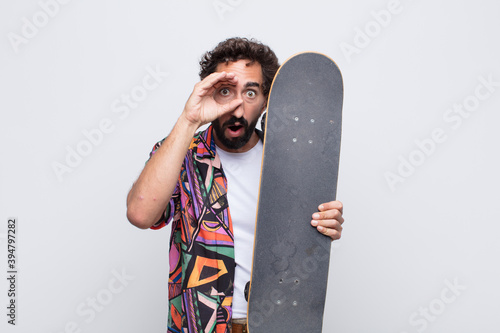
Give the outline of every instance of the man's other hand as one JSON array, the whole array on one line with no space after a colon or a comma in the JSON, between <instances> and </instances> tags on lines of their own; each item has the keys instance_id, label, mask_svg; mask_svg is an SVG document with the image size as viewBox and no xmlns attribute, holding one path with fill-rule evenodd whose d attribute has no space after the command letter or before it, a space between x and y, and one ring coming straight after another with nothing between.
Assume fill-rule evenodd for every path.
<instances>
[{"instance_id":1,"label":"man's other hand","mask_svg":"<svg viewBox=\"0 0 500 333\"><path fill-rule=\"evenodd\" d=\"M340 239L342 231L342 225L345 219L342 217L343 211L343 204L339 201L333 201L321 204L317 207L319 211L314 213L312 217L311 225L317 228L318 232L319 232L329 237L333 240Z\"/></svg>"}]
</instances>

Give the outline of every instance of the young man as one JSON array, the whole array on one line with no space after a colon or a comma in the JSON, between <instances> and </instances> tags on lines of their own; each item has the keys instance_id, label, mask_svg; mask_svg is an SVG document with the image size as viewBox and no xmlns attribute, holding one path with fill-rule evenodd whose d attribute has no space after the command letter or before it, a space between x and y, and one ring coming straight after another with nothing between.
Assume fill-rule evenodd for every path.
<instances>
[{"instance_id":1,"label":"young man","mask_svg":"<svg viewBox=\"0 0 500 333\"><path fill-rule=\"evenodd\" d=\"M244 287L250 276L255 222L262 154L262 133L254 128L265 108L272 80L279 66L277 57L269 47L255 41L242 38L232 38L220 43L213 51L205 53L201 62L200 82L196 85L172 131L164 140L156 144L144 169L130 191L127 200L127 216L131 223L140 228L159 229L171 222L169 298L168 332L231 332L246 316L247 305L244 296ZM340 238L343 220L341 202L319 203L318 212L312 214L311 225L333 240ZM196 133L199 126L212 123L206 130Z\"/></svg>"}]
</instances>

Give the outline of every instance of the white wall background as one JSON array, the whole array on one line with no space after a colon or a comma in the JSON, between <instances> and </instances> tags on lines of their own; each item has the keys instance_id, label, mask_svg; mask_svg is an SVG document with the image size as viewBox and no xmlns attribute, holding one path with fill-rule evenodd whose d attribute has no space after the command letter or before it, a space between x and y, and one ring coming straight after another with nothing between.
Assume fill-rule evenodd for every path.
<instances>
[{"instance_id":1,"label":"white wall background","mask_svg":"<svg viewBox=\"0 0 500 333\"><path fill-rule=\"evenodd\" d=\"M125 197L155 142L169 133L197 79L199 56L220 41L231 36L255 37L272 46L282 62L293 53L308 50L323 52L334 58L343 72L345 87L343 138L338 198L344 202L346 223L342 240L333 244L324 332L410 333L419 332L500 332L500 266L498 194L500 99L500 2L493 0L401 0L273 1L251 0L123 1L3 0L0 5L0 150L0 240L2 277L7 270L6 229L8 217L18 217L18 293L17 326L7 325L7 280L0 281L1 332L164 332L166 327L169 230L142 231L131 226L125 218ZM149 71L160 71L157 87L140 96L142 81ZM134 92L141 100L129 107L121 99ZM69 151L79 149L88 156L68 159ZM94 133L94 144L89 144L84 132ZM55 173L55 165L67 167ZM102 138L94 131L101 126Z\"/></svg>"}]
</instances>

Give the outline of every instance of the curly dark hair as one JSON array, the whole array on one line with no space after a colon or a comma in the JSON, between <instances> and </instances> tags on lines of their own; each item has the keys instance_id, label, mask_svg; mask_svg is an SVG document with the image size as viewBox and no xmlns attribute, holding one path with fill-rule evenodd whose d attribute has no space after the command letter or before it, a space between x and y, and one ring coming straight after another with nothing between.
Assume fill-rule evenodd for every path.
<instances>
[{"instance_id":1,"label":"curly dark hair","mask_svg":"<svg viewBox=\"0 0 500 333\"><path fill-rule=\"evenodd\" d=\"M263 86L262 88L264 96L267 97L269 93L273 78L280 65L277 57L271 48L254 39L235 37L221 42L211 51L206 52L202 57L200 63L201 69L199 75L201 80L216 71L218 64L237 61L242 59L246 59L258 62L262 68Z\"/></svg>"}]
</instances>

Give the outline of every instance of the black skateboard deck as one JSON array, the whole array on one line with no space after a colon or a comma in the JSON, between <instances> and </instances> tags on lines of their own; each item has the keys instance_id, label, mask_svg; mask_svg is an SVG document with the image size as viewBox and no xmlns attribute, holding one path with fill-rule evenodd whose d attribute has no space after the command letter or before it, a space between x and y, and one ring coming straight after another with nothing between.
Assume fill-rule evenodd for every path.
<instances>
[{"instance_id":1,"label":"black skateboard deck","mask_svg":"<svg viewBox=\"0 0 500 333\"><path fill-rule=\"evenodd\" d=\"M319 204L335 200L336 194L340 148L343 93L343 84L340 71L331 59L319 53L305 52L291 57L281 66L273 81L268 103L262 168L248 309L248 327L250 333L271 332L321 332L328 276L331 240L309 224Z\"/></svg>"}]
</instances>

